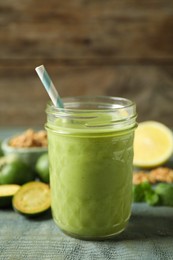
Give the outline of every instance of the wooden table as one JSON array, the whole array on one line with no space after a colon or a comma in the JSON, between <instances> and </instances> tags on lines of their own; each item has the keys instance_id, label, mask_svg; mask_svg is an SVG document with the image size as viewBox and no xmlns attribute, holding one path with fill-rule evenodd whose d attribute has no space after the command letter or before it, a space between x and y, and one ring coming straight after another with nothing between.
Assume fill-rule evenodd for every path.
<instances>
[{"instance_id":1,"label":"wooden table","mask_svg":"<svg viewBox=\"0 0 173 260\"><path fill-rule=\"evenodd\" d=\"M111 240L99 242L97 241L84 241L72 238L62 233L52 220L51 212L47 212L46 214L39 217L30 219L15 212L11 209L5 210L0 209L0 260L24 260L22 259L35 260L42 259L49 260L65 259L76 260L105 260L110 259L135 260L169 260L173 259L173 208L169 207L151 207L143 203L137 204L137 203L132 206L132 215L128 227L122 234ZM14 129L0 129L0 139L10 135L21 129L16 128Z\"/></svg>"}]
</instances>

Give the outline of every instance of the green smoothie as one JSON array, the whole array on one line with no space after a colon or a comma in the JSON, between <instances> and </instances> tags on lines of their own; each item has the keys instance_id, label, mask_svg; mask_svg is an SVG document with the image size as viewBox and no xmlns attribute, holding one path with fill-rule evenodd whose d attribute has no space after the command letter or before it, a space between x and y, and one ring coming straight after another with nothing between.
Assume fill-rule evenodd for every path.
<instances>
[{"instance_id":1,"label":"green smoothie","mask_svg":"<svg viewBox=\"0 0 173 260\"><path fill-rule=\"evenodd\" d=\"M96 125L96 127L89 127L74 120L68 121L56 118L54 124L48 122L46 126L48 133L48 144L50 171L50 179L52 203L52 211L54 220L59 227L65 232L73 236L86 239L100 239L112 236L123 231L127 224L131 213L132 193L132 172L133 150L134 126L128 127L109 127L105 126L105 122L100 129L101 121L93 120L91 126ZM104 122L106 117L102 114L100 118L103 116Z\"/></svg>"}]
</instances>

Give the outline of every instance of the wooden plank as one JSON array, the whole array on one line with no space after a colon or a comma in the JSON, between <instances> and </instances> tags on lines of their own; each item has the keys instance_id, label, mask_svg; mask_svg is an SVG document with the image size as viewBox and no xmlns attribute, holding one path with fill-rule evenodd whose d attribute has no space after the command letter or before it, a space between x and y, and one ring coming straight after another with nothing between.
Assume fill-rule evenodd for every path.
<instances>
[{"instance_id":1,"label":"wooden plank","mask_svg":"<svg viewBox=\"0 0 173 260\"><path fill-rule=\"evenodd\" d=\"M135 0L91 0L75 0L71 1L53 0L46 1L18 0L0 0L0 126L22 126L43 125L45 121L45 105L48 100L47 95L40 82L34 70L35 67L43 63L50 73L62 97L75 95L106 95L123 96L133 99L137 104L139 117L139 121L153 119L161 121L173 128L172 116L173 112L172 102L173 98L173 20L173 0L147 0L143 1Z\"/></svg>"},{"instance_id":2,"label":"wooden plank","mask_svg":"<svg viewBox=\"0 0 173 260\"><path fill-rule=\"evenodd\" d=\"M59 67L48 65L48 70L59 92L62 97L68 96L89 95L106 95L121 96L129 98L133 100L137 103L138 119L139 121L148 120L158 120L173 128L173 123L172 119L173 109L172 103L173 97L173 66L155 66L151 65L131 66L126 65L108 66L86 66L81 67L73 66L59 66ZM10 77L5 76L1 76L0 85L0 126L20 126L25 125L29 127L34 126L43 126L46 120L45 113L45 107L48 100L49 100L47 94L34 71L31 72L31 68L24 68L20 72L21 76L15 74L11 74Z\"/></svg>"},{"instance_id":3,"label":"wooden plank","mask_svg":"<svg viewBox=\"0 0 173 260\"><path fill-rule=\"evenodd\" d=\"M173 2L169 0L148 1L116 1L112 0L102 1L95 0L91 1L78 0L72 1L58 1L52 0L47 2L39 1L24 1L3 0L0 4L1 19L0 38L0 55L1 59L36 59L40 58L57 59L91 59L95 58L124 59L162 59L173 60L173 49L172 45L173 39Z\"/></svg>"}]
</instances>

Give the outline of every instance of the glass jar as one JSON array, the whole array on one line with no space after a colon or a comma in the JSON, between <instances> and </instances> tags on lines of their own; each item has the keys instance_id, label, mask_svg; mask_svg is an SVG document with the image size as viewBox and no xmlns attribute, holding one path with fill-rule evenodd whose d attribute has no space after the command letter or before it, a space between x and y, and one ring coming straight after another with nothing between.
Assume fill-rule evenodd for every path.
<instances>
[{"instance_id":1,"label":"glass jar","mask_svg":"<svg viewBox=\"0 0 173 260\"><path fill-rule=\"evenodd\" d=\"M134 131L136 127L136 108L134 103L128 99L116 97L108 97L76 97L63 99L64 108L60 109L49 103L46 110L47 116L46 128L48 135L48 149L50 169L50 179L52 203L52 210L54 221L62 231L76 238L92 240L98 240L108 238L118 234L124 230L128 222L131 213L132 195L132 177L133 147Z\"/></svg>"}]
</instances>

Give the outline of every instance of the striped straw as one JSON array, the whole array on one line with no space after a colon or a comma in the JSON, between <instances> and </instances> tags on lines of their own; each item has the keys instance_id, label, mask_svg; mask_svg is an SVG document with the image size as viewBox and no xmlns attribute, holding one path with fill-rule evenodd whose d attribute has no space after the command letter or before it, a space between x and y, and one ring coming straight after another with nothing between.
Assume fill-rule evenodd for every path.
<instances>
[{"instance_id":1,"label":"striped straw","mask_svg":"<svg viewBox=\"0 0 173 260\"><path fill-rule=\"evenodd\" d=\"M62 101L54 85L45 68L42 64L41 66L36 67L35 69L39 77L52 101L53 105L59 108L63 108L64 106Z\"/></svg>"}]
</instances>

